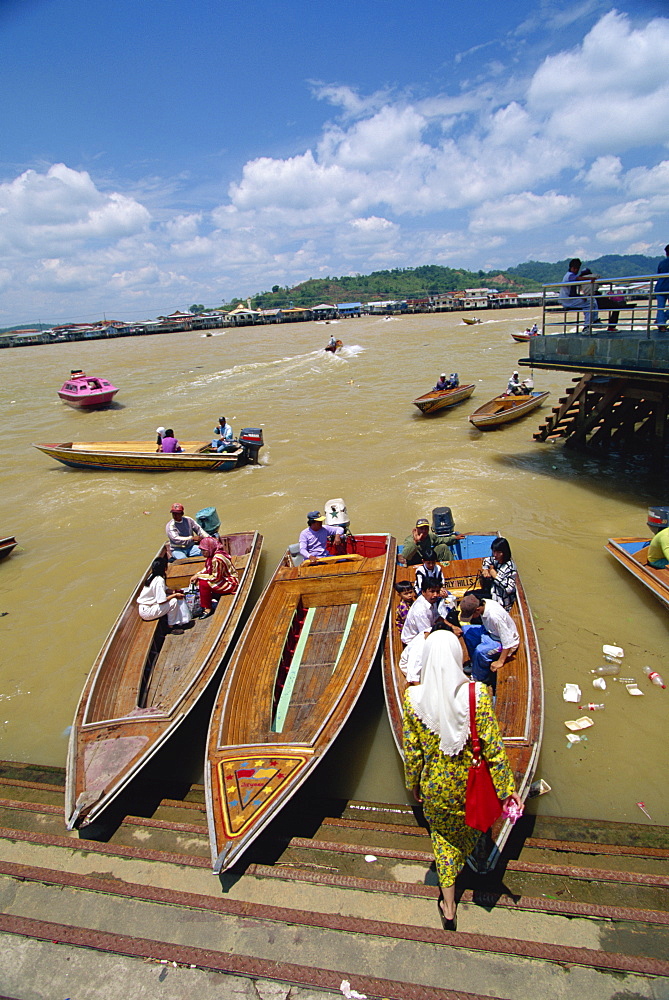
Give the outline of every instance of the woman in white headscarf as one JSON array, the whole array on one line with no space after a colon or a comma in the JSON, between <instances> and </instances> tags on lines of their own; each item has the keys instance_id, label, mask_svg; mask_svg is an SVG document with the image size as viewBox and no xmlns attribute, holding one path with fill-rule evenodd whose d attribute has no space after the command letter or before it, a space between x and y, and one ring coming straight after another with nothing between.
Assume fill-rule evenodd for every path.
<instances>
[{"instance_id":1,"label":"woman in white headscarf","mask_svg":"<svg viewBox=\"0 0 669 1000\"><path fill-rule=\"evenodd\" d=\"M481 833L465 824L464 815L468 772L473 760L470 734L469 681L462 668L462 651L458 639L449 631L434 631L425 642L420 683L407 688L404 703L404 736L405 784L422 807L429 826L441 891L438 903L443 928L456 930L455 880ZM513 800L521 806L486 684L476 683L476 723L483 754L488 763L494 785L500 800Z\"/></svg>"}]
</instances>

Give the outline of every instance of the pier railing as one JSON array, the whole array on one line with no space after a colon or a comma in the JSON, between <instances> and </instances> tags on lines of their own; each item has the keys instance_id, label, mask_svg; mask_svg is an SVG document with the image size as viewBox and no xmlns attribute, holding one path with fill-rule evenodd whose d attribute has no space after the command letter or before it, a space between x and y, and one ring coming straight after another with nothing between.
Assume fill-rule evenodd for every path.
<instances>
[{"instance_id":1,"label":"pier railing","mask_svg":"<svg viewBox=\"0 0 669 1000\"><path fill-rule=\"evenodd\" d=\"M595 277L586 277L573 282L574 292L572 297L587 300L583 308L563 307L558 300L559 290L565 281L543 285L542 312L542 331L544 335L556 334L640 336L650 339L659 335L656 330L655 318L657 309L657 297L656 286L659 280L668 278L666 274L652 274L606 279ZM599 312L599 322L591 327L585 323L585 313Z\"/></svg>"}]
</instances>

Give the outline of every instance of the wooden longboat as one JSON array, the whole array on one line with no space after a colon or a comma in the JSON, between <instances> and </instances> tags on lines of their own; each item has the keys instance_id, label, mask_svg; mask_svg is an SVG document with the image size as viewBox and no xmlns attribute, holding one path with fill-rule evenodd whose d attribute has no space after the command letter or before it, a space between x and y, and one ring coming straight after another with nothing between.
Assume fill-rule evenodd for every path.
<instances>
[{"instance_id":1,"label":"wooden longboat","mask_svg":"<svg viewBox=\"0 0 669 1000\"><path fill-rule=\"evenodd\" d=\"M549 395L548 391L542 392L532 392L528 395L521 396L500 394L481 406L469 416L469 421L480 430L485 430L503 425L519 419L540 407Z\"/></svg>"},{"instance_id":2,"label":"wooden longboat","mask_svg":"<svg viewBox=\"0 0 669 1000\"><path fill-rule=\"evenodd\" d=\"M638 580L643 584L669 609L669 568L659 569L648 565L648 547L651 539L638 537L609 538L606 547L607 551Z\"/></svg>"},{"instance_id":3,"label":"wooden longboat","mask_svg":"<svg viewBox=\"0 0 669 1000\"><path fill-rule=\"evenodd\" d=\"M205 470L212 471L229 471L246 461L246 451L241 445L232 452L213 452L209 442L180 442L182 453L168 453L156 452L156 441L120 441L116 442L69 442L58 444L32 444L40 451L71 468L104 471L135 471L160 472Z\"/></svg>"},{"instance_id":4,"label":"wooden longboat","mask_svg":"<svg viewBox=\"0 0 669 1000\"><path fill-rule=\"evenodd\" d=\"M468 325L477 325L481 323L481 319L478 317L467 317L463 316L462 318L464 323Z\"/></svg>"},{"instance_id":5,"label":"wooden longboat","mask_svg":"<svg viewBox=\"0 0 669 1000\"><path fill-rule=\"evenodd\" d=\"M466 384L453 389L439 390L433 390L415 399L412 403L426 415L430 415L461 402L470 397L473 393L475 388L475 384Z\"/></svg>"},{"instance_id":6,"label":"wooden longboat","mask_svg":"<svg viewBox=\"0 0 669 1000\"><path fill-rule=\"evenodd\" d=\"M0 539L0 560L1 560L10 555L18 543L14 536L7 536Z\"/></svg>"},{"instance_id":7,"label":"wooden longboat","mask_svg":"<svg viewBox=\"0 0 669 1000\"><path fill-rule=\"evenodd\" d=\"M532 783L542 740L544 708L543 701L543 682L539 647L532 617L522 583L517 579L517 600L511 613L521 638L517 655L498 673L495 710L519 794L524 801ZM383 654L383 673L385 700L392 733L398 750L402 756L402 709L406 682L398 664L403 646L394 620L400 596L393 590ZM490 554L491 543L498 533L479 535L469 534L452 546L455 557L449 564L441 563L448 589L458 597L476 586L483 558ZM488 835L483 836L469 864L481 872L495 867L512 827L508 820L499 820ZM415 581L415 568L396 565L396 582L403 580Z\"/></svg>"},{"instance_id":8,"label":"wooden longboat","mask_svg":"<svg viewBox=\"0 0 669 1000\"><path fill-rule=\"evenodd\" d=\"M221 535L240 577L237 593L220 597L213 616L197 621L181 635L167 634L165 617L148 623L139 617L137 599L149 569L141 579L114 625L86 680L74 719L69 742L66 775L65 813L68 829L85 825L97 818L181 724L210 683L233 638L256 572L263 540L258 531ZM174 589L187 587L191 576L205 565L203 556L173 561L168 567L167 584Z\"/></svg>"},{"instance_id":9,"label":"wooden longboat","mask_svg":"<svg viewBox=\"0 0 669 1000\"><path fill-rule=\"evenodd\" d=\"M356 535L356 552L295 566L291 554L286 552L245 627L222 682L210 724L205 772L206 799L214 872L221 872L232 865L304 782L328 750L351 713L369 673L382 638L393 583L396 543L392 535Z\"/></svg>"}]
</instances>

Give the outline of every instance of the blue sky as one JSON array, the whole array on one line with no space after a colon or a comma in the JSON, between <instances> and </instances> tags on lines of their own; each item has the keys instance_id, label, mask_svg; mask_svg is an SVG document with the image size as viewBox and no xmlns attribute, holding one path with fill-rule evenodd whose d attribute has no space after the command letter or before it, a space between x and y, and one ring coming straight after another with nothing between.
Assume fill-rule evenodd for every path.
<instances>
[{"instance_id":1,"label":"blue sky","mask_svg":"<svg viewBox=\"0 0 669 1000\"><path fill-rule=\"evenodd\" d=\"M198 303L215 306L233 297L317 277L433 263L487 270L531 260L639 252L660 257L669 237L669 12L665 0L626 0L615 8L599 0L578 3L480 0L476 5L443 0L295 0L286 4L249 0L0 0L0 326L35 320L143 319Z\"/></svg>"}]
</instances>

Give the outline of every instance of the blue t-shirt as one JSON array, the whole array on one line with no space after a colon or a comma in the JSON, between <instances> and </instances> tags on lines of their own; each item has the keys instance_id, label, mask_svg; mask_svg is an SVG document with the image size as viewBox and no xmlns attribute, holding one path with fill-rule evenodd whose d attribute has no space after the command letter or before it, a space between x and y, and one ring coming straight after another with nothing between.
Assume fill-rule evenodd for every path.
<instances>
[{"instance_id":1,"label":"blue t-shirt","mask_svg":"<svg viewBox=\"0 0 669 1000\"><path fill-rule=\"evenodd\" d=\"M669 277L658 280L654 286L656 292L664 293L669 292ZM658 274L669 273L669 256L667 256L659 262L657 269Z\"/></svg>"}]
</instances>

